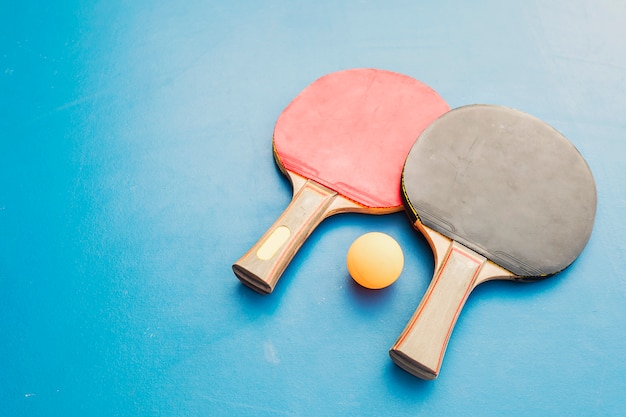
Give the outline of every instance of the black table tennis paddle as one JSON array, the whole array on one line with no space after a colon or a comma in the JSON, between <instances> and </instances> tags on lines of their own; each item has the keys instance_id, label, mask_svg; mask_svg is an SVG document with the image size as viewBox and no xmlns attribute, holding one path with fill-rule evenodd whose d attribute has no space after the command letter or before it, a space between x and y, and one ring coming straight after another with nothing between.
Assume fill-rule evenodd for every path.
<instances>
[{"instance_id":1,"label":"black table tennis paddle","mask_svg":"<svg viewBox=\"0 0 626 417\"><path fill-rule=\"evenodd\" d=\"M434 277L422 301L389 353L395 363L408 372L423 379L437 378L453 327L470 292L479 284L492 279L531 281L550 276L569 266L583 250L591 234L596 210L596 188L590 169L578 150L560 133L541 120L517 110L493 105L471 105L455 109L443 115L424 130L409 152L402 174L402 195L406 211L415 228L423 233L433 250L435 261Z\"/></svg>"}]
</instances>

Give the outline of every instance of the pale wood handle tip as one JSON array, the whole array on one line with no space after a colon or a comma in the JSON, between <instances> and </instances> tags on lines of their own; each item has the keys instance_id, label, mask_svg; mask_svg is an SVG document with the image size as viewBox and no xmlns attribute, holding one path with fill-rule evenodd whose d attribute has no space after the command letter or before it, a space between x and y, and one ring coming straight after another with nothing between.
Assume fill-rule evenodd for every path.
<instances>
[{"instance_id":1,"label":"pale wood handle tip","mask_svg":"<svg viewBox=\"0 0 626 417\"><path fill-rule=\"evenodd\" d=\"M260 277L253 273L237 263L231 265L234 273L241 282L250 288L261 294L267 295L271 293L274 289L276 282L270 283L264 280Z\"/></svg>"},{"instance_id":2,"label":"pale wood handle tip","mask_svg":"<svg viewBox=\"0 0 626 417\"><path fill-rule=\"evenodd\" d=\"M428 380L435 380L440 372L438 370L434 370L421 364L399 350L394 347L389 350L389 355L396 365L405 371L421 379Z\"/></svg>"}]
</instances>

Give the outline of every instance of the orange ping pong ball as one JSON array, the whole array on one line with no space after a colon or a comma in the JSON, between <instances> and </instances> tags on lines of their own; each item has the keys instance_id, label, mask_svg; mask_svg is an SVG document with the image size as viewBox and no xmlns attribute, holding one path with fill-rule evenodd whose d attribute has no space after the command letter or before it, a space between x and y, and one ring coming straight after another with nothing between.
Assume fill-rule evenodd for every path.
<instances>
[{"instance_id":1,"label":"orange ping pong ball","mask_svg":"<svg viewBox=\"0 0 626 417\"><path fill-rule=\"evenodd\" d=\"M381 289L387 287L396 281L402 271L404 263L404 258L402 250L397 241L387 234L379 232L370 232L359 237L353 242L348 251L346 260L348 270L353 279L363 287L371 289Z\"/></svg>"}]
</instances>

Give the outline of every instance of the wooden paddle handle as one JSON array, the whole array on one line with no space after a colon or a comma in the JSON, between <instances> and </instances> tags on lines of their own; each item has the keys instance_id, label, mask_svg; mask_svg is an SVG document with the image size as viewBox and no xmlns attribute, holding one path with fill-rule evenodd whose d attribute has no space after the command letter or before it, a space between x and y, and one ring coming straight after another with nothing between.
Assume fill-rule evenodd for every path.
<instances>
[{"instance_id":1,"label":"wooden paddle handle","mask_svg":"<svg viewBox=\"0 0 626 417\"><path fill-rule=\"evenodd\" d=\"M332 202L337 198L337 193L312 181L308 180L301 185L294 183L294 190L297 190L290 204L276 221L250 250L232 265L235 275L245 284L256 291L265 294L271 293L280 277L290 261L306 239L320 222L329 215Z\"/></svg>"},{"instance_id":2,"label":"wooden paddle handle","mask_svg":"<svg viewBox=\"0 0 626 417\"><path fill-rule=\"evenodd\" d=\"M422 301L398 339L388 353L396 364L413 375L423 379L435 379L439 373L446 348L455 323L464 304L472 289L480 283L479 274L487 259L455 242L451 242L432 280Z\"/></svg>"}]
</instances>

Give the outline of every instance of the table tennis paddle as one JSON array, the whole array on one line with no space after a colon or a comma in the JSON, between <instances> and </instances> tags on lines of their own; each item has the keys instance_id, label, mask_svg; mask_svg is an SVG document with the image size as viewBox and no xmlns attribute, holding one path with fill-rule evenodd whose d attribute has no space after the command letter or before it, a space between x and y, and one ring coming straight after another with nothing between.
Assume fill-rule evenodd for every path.
<instances>
[{"instance_id":1,"label":"table tennis paddle","mask_svg":"<svg viewBox=\"0 0 626 417\"><path fill-rule=\"evenodd\" d=\"M424 130L408 154L402 174L402 196L406 211L415 228L423 233L434 252L435 264L434 276L419 306L398 339L390 350L390 356L396 364L413 375L425 379L437 378L453 327L468 296L477 285L492 279L532 281L560 272L574 261L584 248L591 234L596 210L596 188L590 169L577 149L560 133L535 117L513 109L490 105L472 105L455 109L443 115Z\"/></svg>"},{"instance_id":2,"label":"table tennis paddle","mask_svg":"<svg viewBox=\"0 0 626 417\"><path fill-rule=\"evenodd\" d=\"M278 165L294 185L292 202L255 245L233 265L233 271L242 282L258 292L266 294L272 292L281 274L304 241L323 219L336 213L351 212L382 214L401 211L400 182L403 164L407 154L415 140L427 125L449 109L444 100L430 87L408 76L378 69L350 69L329 74L318 79L303 90L283 111L276 122L273 137L274 156Z\"/></svg>"}]
</instances>

